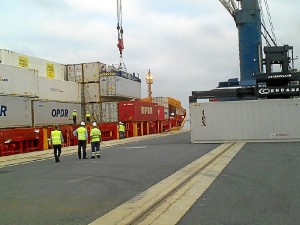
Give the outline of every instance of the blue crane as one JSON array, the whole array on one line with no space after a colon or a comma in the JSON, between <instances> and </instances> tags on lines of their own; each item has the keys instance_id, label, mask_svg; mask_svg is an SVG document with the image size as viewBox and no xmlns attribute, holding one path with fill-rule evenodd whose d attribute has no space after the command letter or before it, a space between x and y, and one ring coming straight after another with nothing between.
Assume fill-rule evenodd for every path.
<instances>
[{"instance_id":1,"label":"blue crane","mask_svg":"<svg viewBox=\"0 0 300 225\"><path fill-rule=\"evenodd\" d=\"M237 5L234 0L219 0L224 6L234 19L235 22L238 29L239 41L239 47L240 69L240 86L254 86L256 81L254 76L262 72L262 49L261 26L261 18L259 5L257 0L235 0L241 4Z\"/></svg>"}]
</instances>

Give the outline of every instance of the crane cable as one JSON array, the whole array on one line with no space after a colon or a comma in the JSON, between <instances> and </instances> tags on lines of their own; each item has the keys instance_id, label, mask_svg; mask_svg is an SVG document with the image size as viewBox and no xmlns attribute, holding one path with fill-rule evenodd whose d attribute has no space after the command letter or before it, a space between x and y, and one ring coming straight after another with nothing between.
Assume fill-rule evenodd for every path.
<instances>
[{"instance_id":1,"label":"crane cable","mask_svg":"<svg viewBox=\"0 0 300 225\"><path fill-rule=\"evenodd\" d=\"M265 40L268 46L271 46L269 39L271 40L275 47L276 45L277 47L277 43L273 25L272 22L270 11L267 0L264 0L265 6L267 12L269 24L271 28L272 36L271 36L266 27L264 17L262 5L262 0L259 0L259 3L261 12L261 16L262 20L261 23L263 30L261 33Z\"/></svg>"},{"instance_id":2,"label":"crane cable","mask_svg":"<svg viewBox=\"0 0 300 225\"><path fill-rule=\"evenodd\" d=\"M120 54L121 59L122 57L122 52L124 48L123 38L123 34L122 19L122 4L121 0L117 0L117 21L118 19L117 23L118 37L118 42L117 46L119 50Z\"/></svg>"}]
</instances>

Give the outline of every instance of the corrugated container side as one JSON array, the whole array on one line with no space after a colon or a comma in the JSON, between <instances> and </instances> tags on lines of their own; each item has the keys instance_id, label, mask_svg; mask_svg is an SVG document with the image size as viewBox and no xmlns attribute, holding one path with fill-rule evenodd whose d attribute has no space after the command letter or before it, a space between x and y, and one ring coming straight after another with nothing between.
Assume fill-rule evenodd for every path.
<instances>
[{"instance_id":1,"label":"corrugated container side","mask_svg":"<svg viewBox=\"0 0 300 225\"><path fill-rule=\"evenodd\" d=\"M87 83L89 84L84 84L85 86L85 94L84 92L85 99L85 103L93 103L100 102L100 87L99 83Z\"/></svg>"},{"instance_id":2,"label":"corrugated container side","mask_svg":"<svg viewBox=\"0 0 300 225\"><path fill-rule=\"evenodd\" d=\"M13 51L9 51L4 49L0 49L1 53L1 61L4 65L5 64L22 67L25 68L38 70L40 78L41 77L53 78L56 79L61 80L65 80L66 78L66 69L64 65L62 64L47 60L22 54Z\"/></svg>"},{"instance_id":3,"label":"corrugated container side","mask_svg":"<svg viewBox=\"0 0 300 225\"><path fill-rule=\"evenodd\" d=\"M272 100L256 100L246 101L224 102L194 103L190 103L191 135L191 141L194 143L217 143L243 141L256 142L279 141L294 141L299 140L300 134L300 122L298 118L300 109L300 99L276 99Z\"/></svg>"},{"instance_id":4,"label":"corrugated container side","mask_svg":"<svg viewBox=\"0 0 300 225\"><path fill-rule=\"evenodd\" d=\"M72 114L73 110L77 110L77 123L82 120L81 119L80 115L81 109L81 104L79 103L62 102L50 101L42 101L36 100L32 102L33 106L33 122L35 126L53 125L58 124L73 124Z\"/></svg>"},{"instance_id":5,"label":"corrugated container side","mask_svg":"<svg viewBox=\"0 0 300 225\"><path fill-rule=\"evenodd\" d=\"M91 119L92 123L94 121L98 123L102 122L101 121L101 103L87 103L85 106L86 112L89 112L91 115Z\"/></svg>"},{"instance_id":6,"label":"corrugated container side","mask_svg":"<svg viewBox=\"0 0 300 225\"><path fill-rule=\"evenodd\" d=\"M120 96L135 99L140 99L141 97L141 83L136 81L117 76L104 76L100 78L100 90L101 96Z\"/></svg>"},{"instance_id":7,"label":"corrugated container side","mask_svg":"<svg viewBox=\"0 0 300 225\"><path fill-rule=\"evenodd\" d=\"M66 65L67 75L67 80L70 81L77 82L81 82L83 81L82 64L69 64L71 65Z\"/></svg>"},{"instance_id":8,"label":"corrugated container side","mask_svg":"<svg viewBox=\"0 0 300 225\"><path fill-rule=\"evenodd\" d=\"M165 119L169 119L169 113L170 115L169 108L168 97L152 97L152 102L156 103L161 106L164 106L164 117Z\"/></svg>"},{"instance_id":9,"label":"corrugated container side","mask_svg":"<svg viewBox=\"0 0 300 225\"><path fill-rule=\"evenodd\" d=\"M101 70L104 64L100 62L94 62L92 63L83 63L83 67L84 81L85 83L90 82L98 82L100 76Z\"/></svg>"},{"instance_id":10,"label":"corrugated container side","mask_svg":"<svg viewBox=\"0 0 300 225\"><path fill-rule=\"evenodd\" d=\"M158 104L157 109L157 120L160 121L165 120L164 107L163 106L159 106Z\"/></svg>"},{"instance_id":11,"label":"corrugated container side","mask_svg":"<svg viewBox=\"0 0 300 225\"><path fill-rule=\"evenodd\" d=\"M107 123L114 122L118 122L118 103L116 102L105 102L103 103L102 104L102 121L100 122Z\"/></svg>"},{"instance_id":12,"label":"corrugated container side","mask_svg":"<svg viewBox=\"0 0 300 225\"><path fill-rule=\"evenodd\" d=\"M119 121L156 121L158 117L157 112L157 104L153 103L137 101L122 101L118 103L119 115Z\"/></svg>"},{"instance_id":13,"label":"corrugated container side","mask_svg":"<svg viewBox=\"0 0 300 225\"><path fill-rule=\"evenodd\" d=\"M76 103L81 102L81 91L80 84L76 82L68 81L57 80L53 79L45 78L40 77L38 80L39 88L39 98L42 100L58 101L65 102L74 102Z\"/></svg>"},{"instance_id":14,"label":"corrugated container side","mask_svg":"<svg viewBox=\"0 0 300 225\"><path fill-rule=\"evenodd\" d=\"M157 104L165 107L166 108L170 107L169 106L168 99L167 97L152 97L152 101L155 103L157 103Z\"/></svg>"},{"instance_id":15,"label":"corrugated container side","mask_svg":"<svg viewBox=\"0 0 300 225\"><path fill-rule=\"evenodd\" d=\"M22 127L31 127L32 125L32 116L31 103L31 99L29 98L23 97L1 96L0 97L0 128Z\"/></svg>"},{"instance_id":16,"label":"corrugated container side","mask_svg":"<svg viewBox=\"0 0 300 225\"><path fill-rule=\"evenodd\" d=\"M28 97L38 97L38 72L35 70L27 69L9 65L1 64L0 65L0 94L3 95L25 96Z\"/></svg>"}]
</instances>

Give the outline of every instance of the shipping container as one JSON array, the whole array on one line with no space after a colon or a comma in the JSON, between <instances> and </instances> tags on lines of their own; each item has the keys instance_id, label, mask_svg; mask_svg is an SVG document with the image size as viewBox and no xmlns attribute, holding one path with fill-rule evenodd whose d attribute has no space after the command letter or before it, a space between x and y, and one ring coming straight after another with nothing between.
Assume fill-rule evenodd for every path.
<instances>
[{"instance_id":1,"label":"shipping container","mask_svg":"<svg viewBox=\"0 0 300 225\"><path fill-rule=\"evenodd\" d=\"M73 110L77 110L77 122L78 124L81 120L81 104L79 103L62 102L50 101L45 101L35 100L32 102L33 114L33 122L34 126L54 125L57 124L73 124L73 119L72 114Z\"/></svg>"},{"instance_id":2,"label":"shipping container","mask_svg":"<svg viewBox=\"0 0 300 225\"><path fill-rule=\"evenodd\" d=\"M157 105L156 108L157 106L157 120L160 121L165 120L164 109L164 107L162 106Z\"/></svg>"},{"instance_id":3,"label":"shipping container","mask_svg":"<svg viewBox=\"0 0 300 225\"><path fill-rule=\"evenodd\" d=\"M76 103L81 102L81 88L80 84L76 82L59 80L52 79L40 77L38 80L39 92L39 99L42 100L56 101L67 102L74 102Z\"/></svg>"},{"instance_id":4,"label":"shipping container","mask_svg":"<svg viewBox=\"0 0 300 225\"><path fill-rule=\"evenodd\" d=\"M31 127L32 125L32 116L31 103L31 99L26 97L1 96L0 97L0 128L24 127Z\"/></svg>"},{"instance_id":5,"label":"shipping container","mask_svg":"<svg viewBox=\"0 0 300 225\"><path fill-rule=\"evenodd\" d=\"M157 110L158 110L157 105L156 103L145 102L137 101L122 101L118 103L119 117L119 121L157 121L158 117Z\"/></svg>"},{"instance_id":6,"label":"shipping container","mask_svg":"<svg viewBox=\"0 0 300 225\"><path fill-rule=\"evenodd\" d=\"M109 96L124 97L134 99L140 99L141 97L141 83L138 81L136 81L119 76L114 75L108 76L102 76L101 74L100 81L100 92L101 96Z\"/></svg>"},{"instance_id":7,"label":"shipping container","mask_svg":"<svg viewBox=\"0 0 300 225\"><path fill-rule=\"evenodd\" d=\"M12 95L17 96L34 97L38 97L38 73L36 70L28 69L23 68L9 65L1 64L0 65L0 95Z\"/></svg>"},{"instance_id":8,"label":"shipping container","mask_svg":"<svg viewBox=\"0 0 300 225\"><path fill-rule=\"evenodd\" d=\"M118 122L118 103L116 102L103 102L102 104L101 121L101 122L105 123Z\"/></svg>"},{"instance_id":9,"label":"shipping container","mask_svg":"<svg viewBox=\"0 0 300 225\"><path fill-rule=\"evenodd\" d=\"M91 116L91 122L95 122L100 123L101 121L101 103L87 103L86 102L85 107L86 112L89 112Z\"/></svg>"},{"instance_id":10,"label":"shipping container","mask_svg":"<svg viewBox=\"0 0 300 225\"><path fill-rule=\"evenodd\" d=\"M22 54L16 52L3 49L0 49L0 60L3 64L16 66L25 68L30 69L38 70L38 75L41 77L45 77L53 79L64 80L66 80L66 70L65 65L51 61L39 58L26 55Z\"/></svg>"},{"instance_id":11,"label":"shipping container","mask_svg":"<svg viewBox=\"0 0 300 225\"><path fill-rule=\"evenodd\" d=\"M84 81L85 83L92 82L99 82L100 73L102 72L102 68L104 67L104 64L100 62L93 62L91 63L83 63L83 69Z\"/></svg>"},{"instance_id":12,"label":"shipping container","mask_svg":"<svg viewBox=\"0 0 300 225\"><path fill-rule=\"evenodd\" d=\"M169 104L168 97L152 97L152 102L157 103L159 105L164 107L164 117L165 119L169 119L169 113L170 115L169 108Z\"/></svg>"},{"instance_id":13,"label":"shipping container","mask_svg":"<svg viewBox=\"0 0 300 225\"><path fill-rule=\"evenodd\" d=\"M81 64L69 64L71 65L66 65L67 75L67 79L68 81L79 82L83 82L83 65Z\"/></svg>"},{"instance_id":14,"label":"shipping container","mask_svg":"<svg viewBox=\"0 0 300 225\"><path fill-rule=\"evenodd\" d=\"M84 84L84 89L85 103L99 103L100 101L100 87L99 83L86 83L88 84Z\"/></svg>"},{"instance_id":15,"label":"shipping container","mask_svg":"<svg viewBox=\"0 0 300 225\"><path fill-rule=\"evenodd\" d=\"M191 141L194 143L217 143L243 141L250 142L288 141L299 141L300 133L300 121L298 118L300 110L300 99L269 99L267 100L257 100L221 102L195 103L190 104Z\"/></svg>"}]
</instances>

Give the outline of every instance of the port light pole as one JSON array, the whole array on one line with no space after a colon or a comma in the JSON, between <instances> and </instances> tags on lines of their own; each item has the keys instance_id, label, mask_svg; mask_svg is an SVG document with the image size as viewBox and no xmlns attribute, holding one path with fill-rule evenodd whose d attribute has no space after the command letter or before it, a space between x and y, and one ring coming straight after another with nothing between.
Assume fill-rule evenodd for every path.
<instances>
[{"instance_id":1,"label":"port light pole","mask_svg":"<svg viewBox=\"0 0 300 225\"><path fill-rule=\"evenodd\" d=\"M148 97L151 101L152 97L152 91L151 86L153 83L153 78L151 74L150 70L149 68L148 73L146 77L146 82L148 86Z\"/></svg>"}]
</instances>

